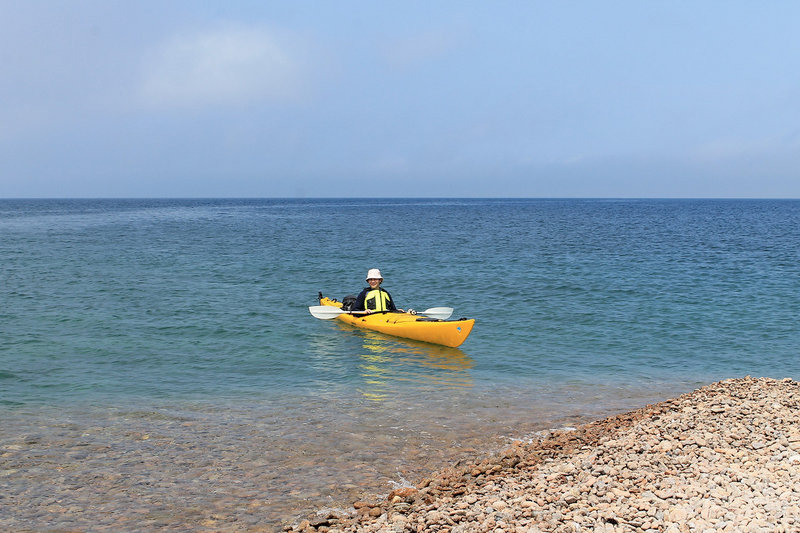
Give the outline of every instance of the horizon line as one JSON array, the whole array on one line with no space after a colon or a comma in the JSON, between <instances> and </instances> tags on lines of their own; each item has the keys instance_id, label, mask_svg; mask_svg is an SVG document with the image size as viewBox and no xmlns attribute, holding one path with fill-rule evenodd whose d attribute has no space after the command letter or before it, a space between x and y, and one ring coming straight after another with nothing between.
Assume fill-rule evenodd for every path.
<instances>
[{"instance_id":1,"label":"horizon line","mask_svg":"<svg viewBox=\"0 0 800 533\"><path fill-rule=\"evenodd\" d=\"M78 201L101 200L192 200L200 201L219 200L650 200L789 200L800 200L800 197L756 196L688 196L684 197L676 196L643 196L639 197L629 196L519 196L515 197L495 196L328 196L73 196L23 196L19 197L0 197L0 201L57 200L74 200Z\"/></svg>"}]
</instances>

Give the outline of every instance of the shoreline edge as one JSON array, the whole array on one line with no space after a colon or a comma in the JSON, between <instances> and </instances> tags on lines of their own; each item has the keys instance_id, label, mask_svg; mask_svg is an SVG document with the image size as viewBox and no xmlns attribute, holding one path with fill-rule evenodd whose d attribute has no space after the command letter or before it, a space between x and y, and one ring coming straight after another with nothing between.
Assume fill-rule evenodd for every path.
<instances>
[{"instance_id":1,"label":"shoreline edge","mask_svg":"<svg viewBox=\"0 0 800 533\"><path fill-rule=\"evenodd\" d=\"M322 512L283 529L288 533L448 532L453 533L504 532L574 532L581 531L626 532L633 531L678 533L693 531L800 531L800 383L791 379L754 378L749 376L712 383L679 397L569 429L543 432L532 442L517 441L501 453L470 462L461 461L422 480L416 486L394 489L385 499L354 501L352 513Z\"/></svg>"}]
</instances>

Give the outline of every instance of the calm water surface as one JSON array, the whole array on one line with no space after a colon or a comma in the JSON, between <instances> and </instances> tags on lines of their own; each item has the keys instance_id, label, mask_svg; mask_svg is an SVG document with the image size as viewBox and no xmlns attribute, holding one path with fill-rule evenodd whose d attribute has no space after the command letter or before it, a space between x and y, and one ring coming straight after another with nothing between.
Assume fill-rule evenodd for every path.
<instances>
[{"instance_id":1,"label":"calm water surface","mask_svg":"<svg viewBox=\"0 0 800 533\"><path fill-rule=\"evenodd\" d=\"M460 457L493 448L540 429L576 423L674 396L715 380L746 375L800 378L800 201L605 200L0 200L0 494L0 525L5 529L164 529L168 527L235 531L279 525L317 507L347 505L362 491L383 493ZM457 315L478 319L472 335L458 350L404 341L312 318L307 311L319 291L340 299L361 289L367 268L382 268L385 284L401 307L453 306Z\"/></svg>"}]
</instances>

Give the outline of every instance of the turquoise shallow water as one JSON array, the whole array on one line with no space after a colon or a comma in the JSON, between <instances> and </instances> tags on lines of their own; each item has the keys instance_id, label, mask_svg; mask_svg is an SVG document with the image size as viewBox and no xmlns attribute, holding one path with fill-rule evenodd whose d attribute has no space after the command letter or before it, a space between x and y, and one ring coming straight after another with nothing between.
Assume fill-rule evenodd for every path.
<instances>
[{"instance_id":1,"label":"turquoise shallow water","mask_svg":"<svg viewBox=\"0 0 800 533\"><path fill-rule=\"evenodd\" d=\"M76 443L54 428L65 419L73 420L78 434L91 427L104 427L116 446L134 446L113 438L118 427L147 433L149 425L175 418L208 428L211 456L231 446L230 423L256 429L248 444L264 451L272 481L253 480L269 504L262 512L272 522L321 503L340 504L356 489L383 490L390 482L450 459L454 443L497 444L496 435L520 436L524 431L594 417L678 394L715 380L746 375L800 378L800 201L675 200L330 200L0 200L0 330L0 410L6 422L2 443L16 447L16 436L32 434L35 442L68 448ZM401 307L453 306L457 315L477 318L472 336L457 350L403 341L312 318L307 311L319 292L338 298L360 290L367 268L382 269L387 287ZM178 423L157 429L174 440L190 438ZM331 466L330 451L348 459ZM34 516L21 512L3 525ZM176 502L175 520L186 519Z\"/></svg>"}]
</instances>

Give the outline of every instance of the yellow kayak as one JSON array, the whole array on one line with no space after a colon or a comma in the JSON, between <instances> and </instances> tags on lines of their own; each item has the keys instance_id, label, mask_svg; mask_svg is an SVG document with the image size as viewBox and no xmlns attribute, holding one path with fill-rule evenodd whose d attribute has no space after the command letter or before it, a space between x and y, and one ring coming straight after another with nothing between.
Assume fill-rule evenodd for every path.
<instances>
[{"instance_id":1,"label":"yellow kayak","mask_svg":"<svg viewBox=\"0 0 800 533\"><path fill-rule=\"evenodd\" d=\"M366 315L357 315L346 313L339 314L336 318L351 325L380 332L389 335L453 347L459 346L466 340L474 325L475 319L443 320L400 312L385 312ZM343 303L326 297L320 297L320 305L341 308Z\"/></svg>"}]
</instances>

